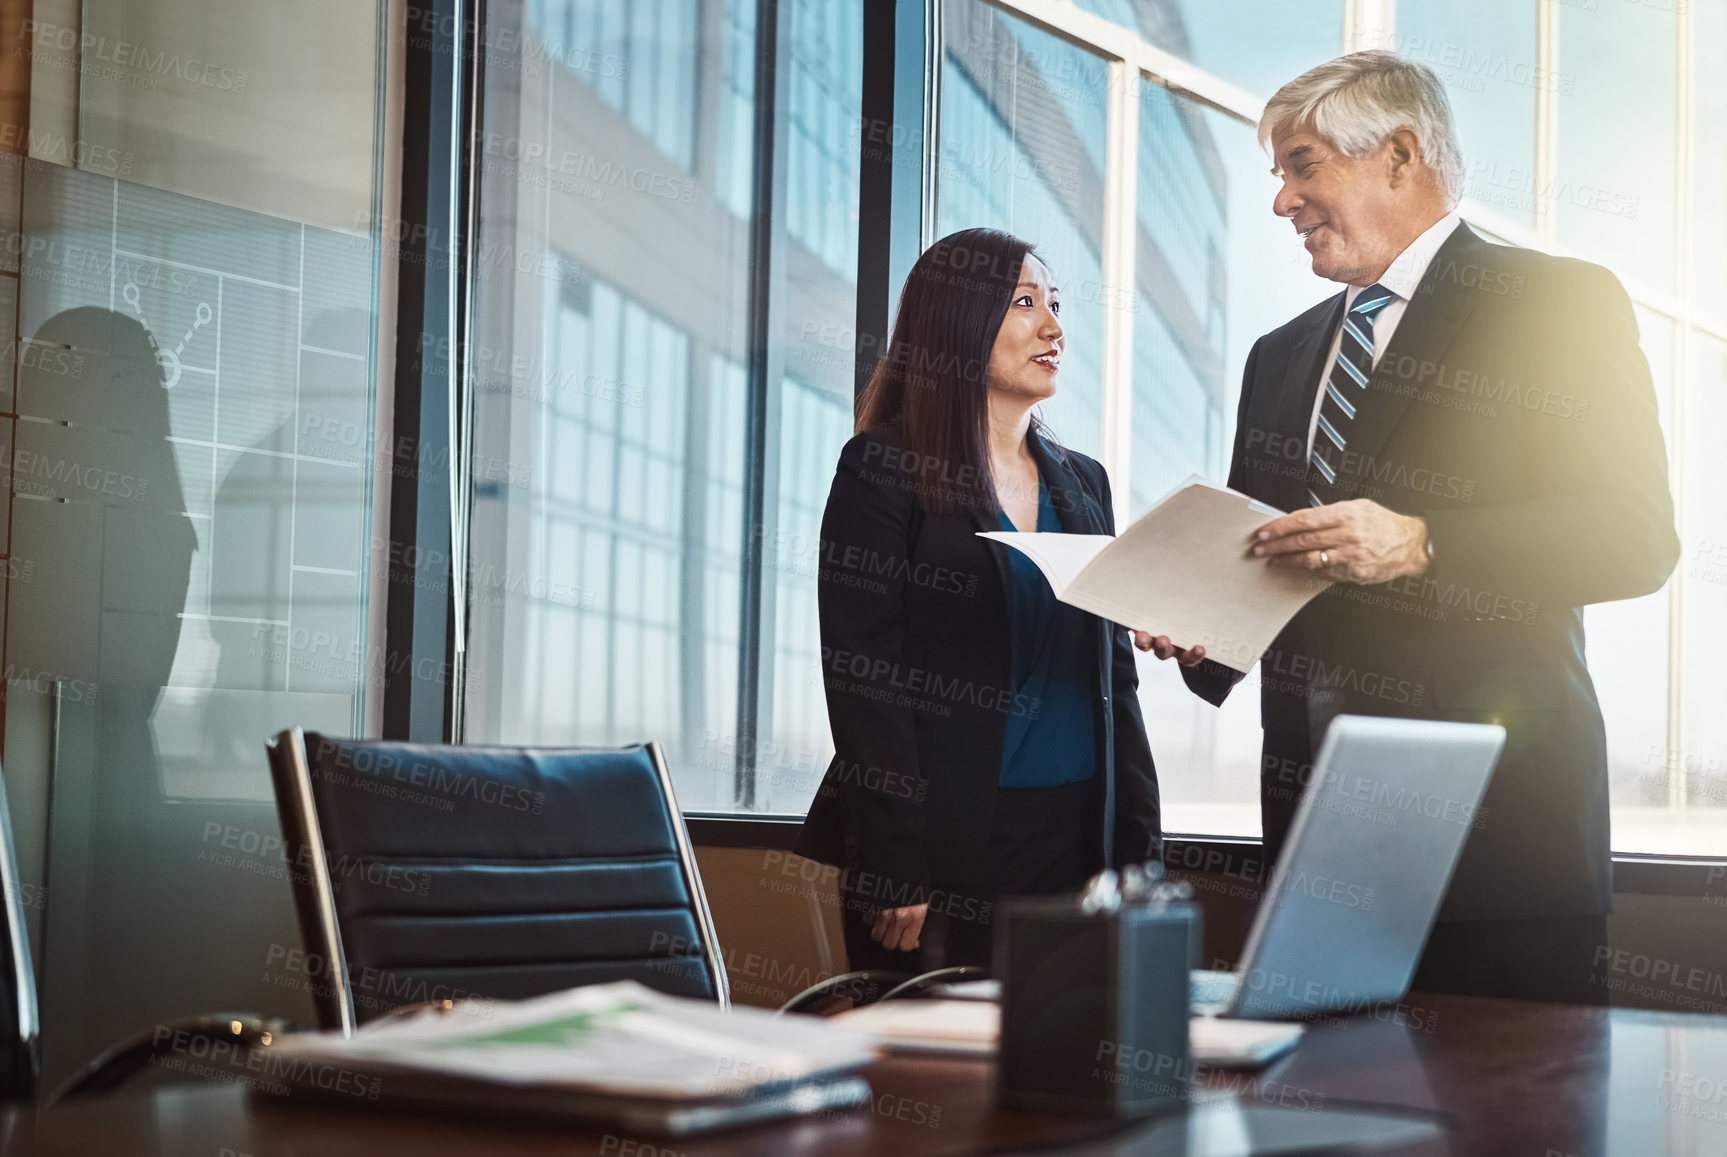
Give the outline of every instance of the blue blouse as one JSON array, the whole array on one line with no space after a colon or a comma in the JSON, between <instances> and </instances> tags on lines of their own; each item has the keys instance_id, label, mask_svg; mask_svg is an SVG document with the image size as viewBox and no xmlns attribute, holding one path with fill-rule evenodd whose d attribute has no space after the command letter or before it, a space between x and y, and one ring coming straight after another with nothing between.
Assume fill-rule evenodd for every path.
<instances>
[{"instance_id":1,"label":"blue blouse","mask_svg":"<svg viewBox=\"0 0 1727 1157\"><path fill-rule=\"evenodd\" d=\"M1009 620L1014 706L1008 716L999 786L1010 788L1051 787L1089 779L1096 771L1095 658L1090 645L1096 633L1085 612L1057 600L1041 570L1021 552L1010 548ZM1037 531L1060 532L1061 525L1046 484L1039 478ZM998 514L1003 531L1018 530L1003 511Z\"/></svg>"}]
</instances>

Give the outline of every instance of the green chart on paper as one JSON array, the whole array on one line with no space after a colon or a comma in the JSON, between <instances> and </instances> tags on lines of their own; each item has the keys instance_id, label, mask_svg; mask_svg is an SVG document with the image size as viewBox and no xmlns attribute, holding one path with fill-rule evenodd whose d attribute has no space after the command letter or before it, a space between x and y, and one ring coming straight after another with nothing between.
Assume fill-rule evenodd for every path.
<instances>
[{"instance_id":1,"label":"green chart on paper","mask_svg":"<svg viewBox=\"0 0 1727 1157\"><path fill-rule=\"evenodd\" d=\"M546 1021L501 1029L494 1032L440 1041L427 1042L427 1048L469 1048L529 1046L569 1047L582 1044L604 1025L628 1013L644 1011L637 1004L625 1003L594 1012L583 1012Z\"/></svg>"}]
</instances>

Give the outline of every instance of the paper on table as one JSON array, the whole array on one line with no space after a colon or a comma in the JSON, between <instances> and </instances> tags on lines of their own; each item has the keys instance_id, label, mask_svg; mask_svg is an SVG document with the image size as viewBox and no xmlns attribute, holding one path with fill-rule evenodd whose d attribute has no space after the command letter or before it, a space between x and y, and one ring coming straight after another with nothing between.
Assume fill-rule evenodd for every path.
<instances>
[{"instance_id":1,"label":"paper on table","mask_svg":"<svg viewBox=\"0 0 1727 1157\"><path fill-rule=\"evenodd\" d=\"M858 1008L833 1018L841 1027L873 1035L884 1047L903 1052L937 1052L970 1055L991 1055L1000 1047L1000 1005L992 1001L963 1000L892 1001ZM1227 1067L1258 1067L1296 1046L1306 1027L1299 1023L1251 1021L1198 1016L1190 1018L1190 1049L1196 1063Z\"/></svg>"},{"instance_id":2,"label":"paper on table","mask_svg":"<svg viewBox=\"0 0 1727 1157\"><path fill-rule=\"evenodd\" d=\"M1256 1021L1194 1016L1190 1021L1190 1047L1193 1058L1197 1063L1223 1067L1259 1067L1296 1046L1305 1030L1305 1025L1298 1023Z\"/></svg>"},{"instance_id":3,"label":"paper on table","mask_svg":"<svg viewBox=\"0 0 1727 1157\"><path fill-rule=\"evenodd\" d=\"M568 990L517 1002L478 1000L460 1002L447 1016L424 1014L398 1022L377 1022L346 1039L336 1032L291 1034L270 1047L270 1056L337 1064L355 1071L416 1073L508 1085L559 1088L634 1097L677 1099L728 1095L854 1069L872 1061L876 1051L868 1038L812 1017L776 1017L765 1010L739 1007L727 1012L710 1002L668 996L629 980Z\"/></svg>"},{"instance_id":4,"label":"paper on table","mask_svg":"<svg viewBox=\"0 0 1727 1157\"><path fill-rule=\"evenodd\" d=\"M1000 1006L996 1002L966 1000L901 1000L864 1006L832 1017L833 1022L850 1031L867 1033L886 1047L899 1051L989 1055L996 1051L1000 1033Z\"/></svg>"},{"instance_id":5,"label":"paper on table","mask_svg":"<svg viewBox=\"0 0 1727 1157\"><path fill-rule=\"evenodd\" d=\"M1041 569L1058 599L1125 626L1168 637L1179 647L1205 646L1208 658L1239 671L1247 672L1300 608L1331 583L1301 571L1278 569L1248 554L1251 532L1284 512L1194 476L1188 478L1119 536L1005 532L978 532L1021 551Z\"/></svg>"}]
</instances>

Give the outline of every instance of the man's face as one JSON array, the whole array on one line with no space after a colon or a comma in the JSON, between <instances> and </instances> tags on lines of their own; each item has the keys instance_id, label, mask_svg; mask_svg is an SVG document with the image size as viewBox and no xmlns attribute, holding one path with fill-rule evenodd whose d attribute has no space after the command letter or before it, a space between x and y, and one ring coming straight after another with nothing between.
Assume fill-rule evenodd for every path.
<instances>
[{"instance_id":1,"label":"man's face","mask_svg":"<svg viewBox=\"0 0 1727 1157\"><path fill-rule=\"evenodd\" d=\"M1348 157L1307 127L1289 128L1273 137L1274 175L1281 177L1282 186L1274 201L1274 213L1291 219L1311 257L1313 273L1330 280L1364 286L1378 278L1407 243L1398 217L1406 211L1395 194L1395 145L1389 141L1369 157Z\"/></svg>"}]
</instances>

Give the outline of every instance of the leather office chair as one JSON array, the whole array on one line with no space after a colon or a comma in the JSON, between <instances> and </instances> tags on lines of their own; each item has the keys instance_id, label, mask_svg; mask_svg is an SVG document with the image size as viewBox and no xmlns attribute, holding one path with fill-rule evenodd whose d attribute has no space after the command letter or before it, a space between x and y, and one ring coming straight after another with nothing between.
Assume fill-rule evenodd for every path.
<instances>
[{"instance_id":1,"label":"leather office chair","mask_svg":"<svg viewBox=\"0 0 1727 1157\"><path fill-rule=\"evenodd\" d=\"M334 739L292 729L270 741L269 757L320 1027L351 1031L357 1024L424 1001L479 996L526 997L575 985L630 977L666 991L729 1003L726 976L694 857L660 751L652 744L613 749L451 747ZM66 1082L50 1101L110 1091L146 1068L162 1050L160 1033L144 1032L113 1047ZM855 1006L907 987L905 974L846 974L818 983L786 1005L786 1011L829 1011L837 1001ZM245 1049L264 1049L295 1026L246 1014L220 1014L176 1022L174 1030Z\"/></svg>"},{"instance_id":2,"label":"leather office chair","mask_svg":"<svg viewBox=\"0 0 1727 1157\"><path fill-rule=\"evenodd\" d=\"M654 743L612 749L437 746L336 738L291 729L270 742L269 757L320 1026L347 1030L403 1005L473 996L523 998L582 984L631 978L668 993L730 1002L727 979L691 845L661 752Z\"/></svg>"}]
</instances>

